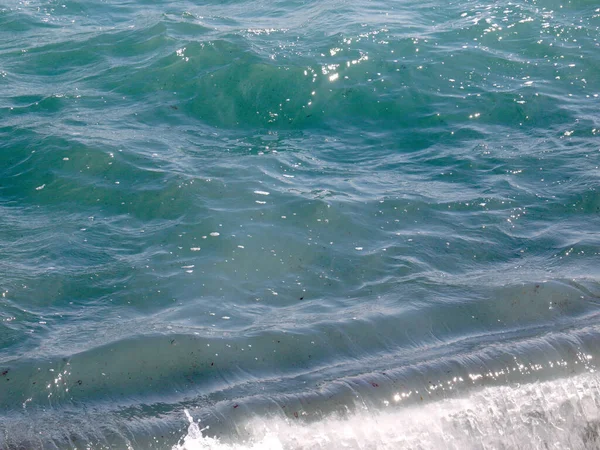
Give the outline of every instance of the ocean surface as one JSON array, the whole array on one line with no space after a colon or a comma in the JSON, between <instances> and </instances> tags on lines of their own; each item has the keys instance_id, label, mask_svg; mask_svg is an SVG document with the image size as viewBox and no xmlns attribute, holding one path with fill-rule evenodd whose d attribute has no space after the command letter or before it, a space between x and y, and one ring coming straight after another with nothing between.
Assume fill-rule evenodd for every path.
<instances>
[{"instance_id":1,"label":"ocean surface","mask_svg":"<svg viewBox=\"0 0 600 450\"><path fill-rule=\"evenodd\" d=\"M600 58L600 7L594 0L203 0L0 0L0 449L600 449Z\"/></svg>"}]
</instances>

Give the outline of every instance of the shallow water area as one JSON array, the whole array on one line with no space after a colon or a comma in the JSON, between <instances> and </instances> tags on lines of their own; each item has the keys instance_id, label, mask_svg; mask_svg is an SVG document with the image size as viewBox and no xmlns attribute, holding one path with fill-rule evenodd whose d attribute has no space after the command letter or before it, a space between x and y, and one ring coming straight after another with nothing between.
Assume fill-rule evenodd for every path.
<instances>
[{"instance_id":1,"label":"shallow water area","mask_svg":"<svg viewBox=\"0 0 600 450\"><path fill-rule=\"evenodd\" d=\"M297 448L558 448L591 449L600 446L598 362L600 287L600 161L599 120L600 9L590 1L520 0L516 2L302 1L149 2L10 0L0 6L0 448L96 449Z\"/></svg>"}]
</instances>

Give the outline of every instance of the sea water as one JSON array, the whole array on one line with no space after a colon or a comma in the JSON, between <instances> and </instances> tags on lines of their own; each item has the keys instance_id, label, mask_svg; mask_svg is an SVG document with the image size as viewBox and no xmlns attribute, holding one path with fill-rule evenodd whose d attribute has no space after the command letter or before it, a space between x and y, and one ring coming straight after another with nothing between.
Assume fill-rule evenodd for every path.
<instances>
[{"instance_id":1,"label":"sea water","mask_svg":"<svg viewBox=\"0 0 600 450\"><path fill-rule=\"evenodd\" d=\"M600 379L596 372L600 355L600 8L592 0L380 0L164 0L3 0L0 4L0 449L394 448L435 449L591 449L600 447Z\"/></svg>"}]
</instances>

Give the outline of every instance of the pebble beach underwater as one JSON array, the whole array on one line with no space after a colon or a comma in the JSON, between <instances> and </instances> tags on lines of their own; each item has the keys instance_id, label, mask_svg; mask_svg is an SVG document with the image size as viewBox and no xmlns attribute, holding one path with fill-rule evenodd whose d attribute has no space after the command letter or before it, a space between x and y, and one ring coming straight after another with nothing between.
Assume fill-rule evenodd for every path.
<instances>
[{"instance_id":1,"label":"pebble beach underwater","mask_svg":"<svg viewBox=\"0 0 600 450\"><path fill-rule=\"evenodd\" d=\"M129 450L264 449L600 449L600 134L600 2L585 0L0 0L0 449L125 449Z\"/></svg>"}]
</instances>

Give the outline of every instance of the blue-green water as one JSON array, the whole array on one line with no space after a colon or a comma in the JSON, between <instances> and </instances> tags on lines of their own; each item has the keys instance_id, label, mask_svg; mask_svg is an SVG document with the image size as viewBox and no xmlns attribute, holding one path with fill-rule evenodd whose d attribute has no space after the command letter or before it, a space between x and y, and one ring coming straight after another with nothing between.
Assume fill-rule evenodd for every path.
<instances>
[{"instance_id":1,"label":"blue-green water","mask_svg":"<svg viewBox=\"0 0 600 450\"><path fill-rule=\"evenodd\" d=\"M600 380L594 371L600 354L600 10L593 0L404 1L335 0L81 1L3 0L0 13L0 448L157 448L598 448L600 444Z\"/></svg>"}]
</instances>

